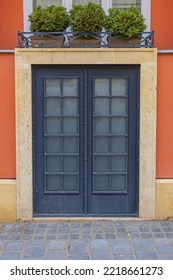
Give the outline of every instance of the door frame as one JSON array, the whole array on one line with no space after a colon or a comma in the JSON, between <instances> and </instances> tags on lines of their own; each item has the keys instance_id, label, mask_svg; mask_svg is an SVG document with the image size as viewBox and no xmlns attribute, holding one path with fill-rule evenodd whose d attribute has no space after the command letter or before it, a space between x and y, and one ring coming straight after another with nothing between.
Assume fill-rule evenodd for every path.
<instances>
[{"instance_id":1,"label":"door frame","mask_svg":"<svg viewBox=\"0 0 173 280\"><path fill-rule=\"evenodd\" d=\"M33 170L35 175L33 179L33 213L34 217L121 217L137 217L139 208L139 145L139 87L140 81L139 72L139 66L133 65L104 65L104 67L97 65L64 65L58 66L42 65L32 66L32 105L33 110L32 114L33 132ZM44 179L44 159L45 155L44 146L44 112L45 84L44 79L57 77L61 79L72 78L78 78L78 100L80 105L79 110L79 137L80 141L79 154L79 189L77 193L49 192L46 194L45 189L46 179ZM94 80L97 78L109 79L114 78L126 79L127 84L126 93L128 111L127 115L128 129L126 133L128 140L127 157L126 161L127 167L127 178L126 176L128 190L120 191L113 191L112 193L93 191L94 186L93 163L93 141L94 100ZM102 212L101 206L105 202L105 212ZM59 203L59 213L55 213L58 208ZM78 208L78 211L80 205L80 211L75 213ZM54 201L57 194L56 203ZM74 204L76 208L70 206ZM63 209L64 205L68 206ZM97 205L96 209L93 205ZM54 207L54 212L51 211ZM63 199L63 206L61 202ZM66 213L69 207L68 213Z\"/></svg>"},{"instance_id":2,"label":"door frame","mask_svg":"<svg viewBox=\"0 0 173 280\"><path fill-rule=\"evenodd\" d=\"M61 65L65 64L76 65L76 64L87 65L91 64L98 65L140 65L140 117L139 124L140 128L139 147L139 218L144 219L151 219L155 218L155 178L156 166L155 162L156 156L156 85L157 63L157 53L156 49L137 49L132 49L45 49L17 49L15 57L16 59L16 122L16 141L17 189L17 219L24 220L33 220L33 188L32 184L33 180L32 155L32 74L32 65Z\"/></svg>"}]
</instances>

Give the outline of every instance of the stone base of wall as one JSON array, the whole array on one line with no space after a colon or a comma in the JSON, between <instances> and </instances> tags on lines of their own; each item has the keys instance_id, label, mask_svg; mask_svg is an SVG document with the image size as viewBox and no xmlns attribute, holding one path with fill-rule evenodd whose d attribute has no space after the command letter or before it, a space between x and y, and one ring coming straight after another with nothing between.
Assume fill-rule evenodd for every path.
<instances>
[{"instance_id":1,"label":"stone base of wall","mask_svg":"<svg viewBox=\"0 0 173 280\"><path fill-rule=\"evenodd\" d=\"M16 222L17 217L16 214L16 205L17 207L16 198L16 180L0 179L0 222Z\"/></svg>"},{"instance_id":2,"label":"stone base of wall","mask_svg":"<svg viewBox=\"0 0 173 280\"><path fill-rule=\"evenodd\" d=\"M155 219L161 219L159 220L168 219L173 219L173 179L157 179L156 182L155 188L156 198L155 209L156 207ZM0 179L0 222L16 222L17 220L16 210L17 206L16 191L16 180Z\"/></svg>"},{"instance_id":3,"label":"stone base of wall","mask_svg":"<svg viewBox=\"0 0 173 280\"><path fill-rule=\"evenodd\" d=\"M157 180L156 181L156 219L173 219L173 179L159 179Z\"/></svg>"}]
</instances>

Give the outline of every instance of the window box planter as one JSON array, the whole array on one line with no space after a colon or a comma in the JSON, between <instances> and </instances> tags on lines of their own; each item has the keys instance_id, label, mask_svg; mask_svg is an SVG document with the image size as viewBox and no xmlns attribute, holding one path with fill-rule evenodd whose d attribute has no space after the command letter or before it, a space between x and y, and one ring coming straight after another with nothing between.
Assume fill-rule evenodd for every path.
<instances>
[{"instance_id":1,"label":"window box planter","mask_svg":"<svg viewBox=\"0 0 173 280\"><path fill-rule=\"evenodd\" d=\"M108 33L108 43L110 48L139 48L140 46L141 41L141 37L139 36L134 36L129 39L126 39L122 38L122 36L112 33Z\"/></svg>"},{"instance_id":2,"label":"window box planter","mask_svg":"<svg viewBox=\"0 0 173 280\"><path fill-rule=\"evenodd\" d=\"M86 48L84 47L91 48L97 48L101 47L101 35L99 34L92 34L92 33L85 35L87 34L75 33L77 34L72 34L67 37L68 39L66 45L65 43L65 47L78 48L82 48L80 47Z\"/></svg>"},{"instance_id":3,"label":"window box planter","mask_svg":"<svg viewBox=\"0 0 173 280\"><path fill-rule=\"evenodd\" d=\"M55 48L59 48L64 46L64 37L63 33L61 34L51 34L53 33L45 34L39 34L39 33L30 37L30 40L32 47L38 47Z\"/></svg>"}]
</instances>

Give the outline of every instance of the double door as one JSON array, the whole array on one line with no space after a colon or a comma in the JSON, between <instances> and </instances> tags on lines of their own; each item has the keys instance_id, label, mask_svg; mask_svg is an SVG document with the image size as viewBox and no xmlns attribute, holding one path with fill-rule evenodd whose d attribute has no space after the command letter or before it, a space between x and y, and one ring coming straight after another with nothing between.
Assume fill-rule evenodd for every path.
<instances>
[{"instance_id":1,"label":"double door","mask_svg":"<svg viewBox=\"0 0 173 280\"><path fill-rule=\"evenodd\" d=\"M33 187L34 216L136 216L138 211L138 120L139 108L138 104L139 86L139 70L137 66L122 67L114 66L105 66L101 67L91 66L34 66L33 71Z\"/></svg>"}]
</instances>

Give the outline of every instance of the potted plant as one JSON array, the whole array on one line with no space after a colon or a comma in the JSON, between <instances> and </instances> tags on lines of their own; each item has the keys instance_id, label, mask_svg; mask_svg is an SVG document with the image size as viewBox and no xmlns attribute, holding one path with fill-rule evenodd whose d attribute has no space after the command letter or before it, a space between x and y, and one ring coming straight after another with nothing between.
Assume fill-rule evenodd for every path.
<instances>
[{"instance_id":1,"label":"potted plant","mask_svg":"<svg viewBox=\"0 0 173 280\"><path fill-rule=\"evenodd\" d=\"M140 36L138 35L146 29L145 20L145 19L138 9L137 7L133 6L126 10L122 10L114 8L109 9L109 14L105 18L105 27L108 32L108 34L109 46L116 47L121 46L122 48L123 44L126 47L139 45L140 41Z\"/></svg>"},{"instance_id":2,"label":"potted plant","mask_svg":"<svg viewBox=\"0 0 173 280\"><path fill-rule=\"evenodd\" d=\"M84 46L96 47L100 46L100 34L94 34L101 31L104 25L105 13L103 9L100 5L90 2L88 4L83 6L81 5L73 5L73 6L70 12L70 24L72 31L73 35L78 39L77 41L72 36L70 39L70 46L75 47Z\"/></svg>"},{"instance_id":3,"label":"potted plant","mask_svg":"<svg viewBox=\"0 0 173 280\"><path fill-rule=\"evenodd\" d=\"M65 8L61 6L53 6L53 5L46 8L42 8L41 6L36 7L33 11L29 16L30 26L30 30L33 32L48 32L49 34L44 35L37 33L39 34L34 35L31 39L35 46L40 46L43 44L47 44L45 45L49 47L62 46L63 44L64 38L62 33L65 30L69 23L69 17L67 13ZM55 35L54 32L60 32L59 36Z\"/></svg>"}]
</instances>

